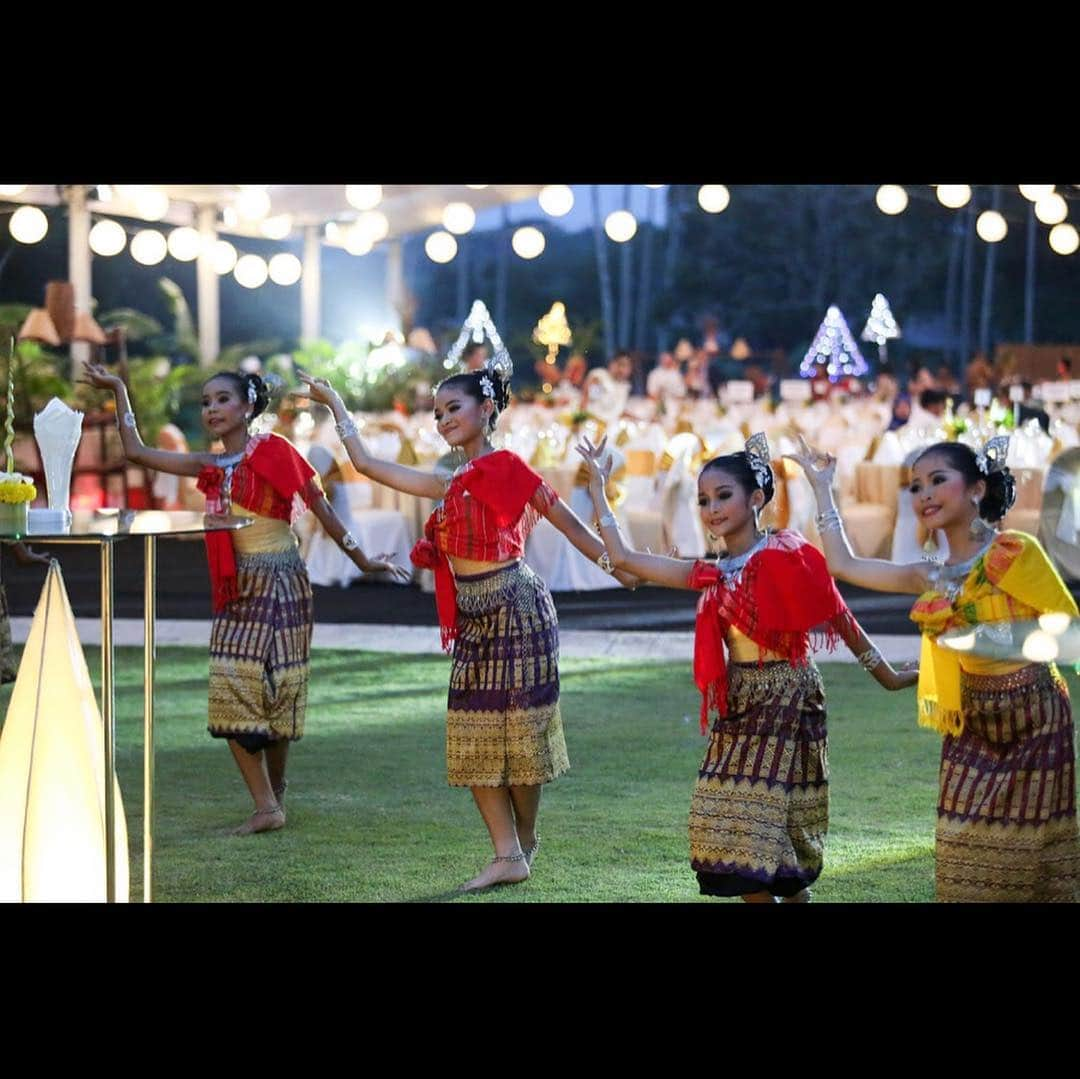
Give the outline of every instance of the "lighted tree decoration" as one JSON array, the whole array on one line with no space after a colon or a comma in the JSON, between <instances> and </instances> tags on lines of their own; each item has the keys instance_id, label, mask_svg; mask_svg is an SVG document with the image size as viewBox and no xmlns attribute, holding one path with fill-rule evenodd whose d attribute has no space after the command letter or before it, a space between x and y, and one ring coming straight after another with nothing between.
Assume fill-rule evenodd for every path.
<instances>
[{"instance_id":1,"label":"lighted tree decoration","mask_svg":"<svg viewBox=\"0 0 1080 1079\"><path fill-rule=\"evenodd\" d=\"M556 301L548 313L540 318L532 334L533 341L547 347L548 351L545 362L550 365L555 365L559 346L568 346L571 341L571 331L567 321L564 303Z\"/></svg>"},{"instance_id":2,"label":"lighted tree decoration","mask_svg":"<svg viewBox=\"0 0 1080 1079\"><path fill-rule=\"evenodd\" d=\"M900 338L902 334L899 326L891 312L887 299L880 293L875 295L866 325L860 337L865 341L874 341L878 347L879 363L884 365L888 362L887 351L887 340Z\"/></svg>"},{"instance_id":3,"label":"lighted tree decoration","mask_svg":"<svg viewBox=\"0 0 1080 1079\"><path fill-rule=\"evenodd\" d=\"M835 305L829 307L825 318L800 366L800 376L806 378L813 377L818 364L824 364L830 381L835 382L845 375L860 377L868 372L869 368L855 341L840 309Z\"/></svg>"},{"instance_id":4,"label":"lighted tree decoration","mask_svg":"<svg viewBox=\"0 0 1080 1079\"><path fill-rule=\"evenodd\" d=\"M494 355L489 362L490 367L500 373L504 379L508 382L512 373L512 362L508 352L497 331L486 307L482 301L475 300L458 338L448 351L444 364L445 369L452 369L459 361L463 351L470 338L476 343L482 343L486 334L494 349Z\"/></svg>"}]
</instances>

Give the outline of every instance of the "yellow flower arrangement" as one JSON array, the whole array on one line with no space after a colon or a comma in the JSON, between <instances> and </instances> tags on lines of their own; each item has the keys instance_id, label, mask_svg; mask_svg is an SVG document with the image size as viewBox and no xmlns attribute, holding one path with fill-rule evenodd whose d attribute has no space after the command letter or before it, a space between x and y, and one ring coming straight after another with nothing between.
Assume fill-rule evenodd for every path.
<instances>
[{"instance_id":1,"label":"yellow flower arrangement","mask_svg":"<svg viewBox=\"0 0 1080 1079\"><path fill-rule=\"evenodd\" d=\"M0 503L11 504L28 503L36 499L37 493L35 485L26 478L12 478L10 474L0 480Z\"/></svg>"}]
</instances>

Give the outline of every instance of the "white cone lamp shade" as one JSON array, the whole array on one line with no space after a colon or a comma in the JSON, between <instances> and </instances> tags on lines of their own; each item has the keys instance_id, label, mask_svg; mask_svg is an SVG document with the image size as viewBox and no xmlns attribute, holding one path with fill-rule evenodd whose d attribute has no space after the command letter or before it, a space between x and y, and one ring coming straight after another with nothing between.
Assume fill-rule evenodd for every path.
<instances>
[{"instance_id":1,"label":"white cone lamp shade","mask_svg":"<svg viewBox=\"0 0 1080 1079\"><path fill-rule=\"evenodd\" d=\"M33 620L12 693L0 743L0 902L104 902L106 898L106 865L103 725L58 563L52 562ZM114 789L114 822L116 899L129 900L129 873L126 823L118 783Z\"/></svg>"}]
</instances>

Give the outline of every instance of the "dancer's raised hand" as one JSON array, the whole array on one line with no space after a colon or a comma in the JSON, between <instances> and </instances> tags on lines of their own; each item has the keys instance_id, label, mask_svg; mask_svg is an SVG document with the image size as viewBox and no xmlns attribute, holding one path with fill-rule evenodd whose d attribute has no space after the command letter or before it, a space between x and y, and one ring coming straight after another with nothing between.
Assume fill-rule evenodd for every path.
<instances>
[{"instance_id":1,"label":"dancer's raised hand","mask_svg":"<svg viewBox=\"0 0 1080 1079\"><path fill-rule=\"evenodd\" d=\"M124 384L118 375L111 372L101 364L86 362L83 366L83 378L76 380L82 383L101 389L109 390L114 392L118 389L123 388Z\"/></svg>"},{"instance_id":2,"label":"dancer's raised hand","mask_svg":"<svg viewBox=\"0 0 1080 1079\"><path fill-rule=\"evenodd\" d=\"M335 403L342 404L340 396L327 379L314 377L307 374L298 372L298 379L307 387L309 395L314 401L332 408Z\"/></svg>"},{"instance_id":3,"label":"dancer's raised hand","mask_svg":"<svg viewBox=\"0 0 1080 1079\"><path fill-rule=\"evenodd\" d=\"M583 436L582 441L574 448L585 461L589 469L589 482L590 488L606 489L613 468L613 457L606 453L606 447L607 437L602 438L598 445L594 446L588 438Z\"/></svg>"},{"instance_id":4,"label":"dancer's raised hand","mask_svg":"<svg viewBox=\"0 0 1080 1079\"><path fill-rule=\"evenodd\" d=\"M810 447L800 432L798 436L801 450L797 453L783 455L783 459L792 461L799 464L814 490L831 488L836 468L836 458L832 455Z\"/></svg>"}]
</instances>

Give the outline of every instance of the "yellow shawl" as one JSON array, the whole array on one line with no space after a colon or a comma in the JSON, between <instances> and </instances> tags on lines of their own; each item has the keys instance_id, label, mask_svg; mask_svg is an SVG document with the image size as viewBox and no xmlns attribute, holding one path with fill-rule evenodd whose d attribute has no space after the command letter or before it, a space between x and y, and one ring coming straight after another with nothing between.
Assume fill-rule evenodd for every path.
<instances>
[{"instance_id":1,"label":"yellow shawl","mask_svg":"<svg viewBox=\"0 0 1080 1079\"><path fill-rule=\"evenodd\" d=\"M982 623L1036 619L1041 613L1062 612L1077 618L1079 609L1057 571L1034 536L1018 531L1000 532L986 553L975 562L955 599L951 599L937 586L920 595L909 617L919 625L923 634L918 689L918 723L946 734L960 735L964 725L961 705L960 662L957 652L937 646L936 637L949 630Z\"/></svg>"}]
</instances>

